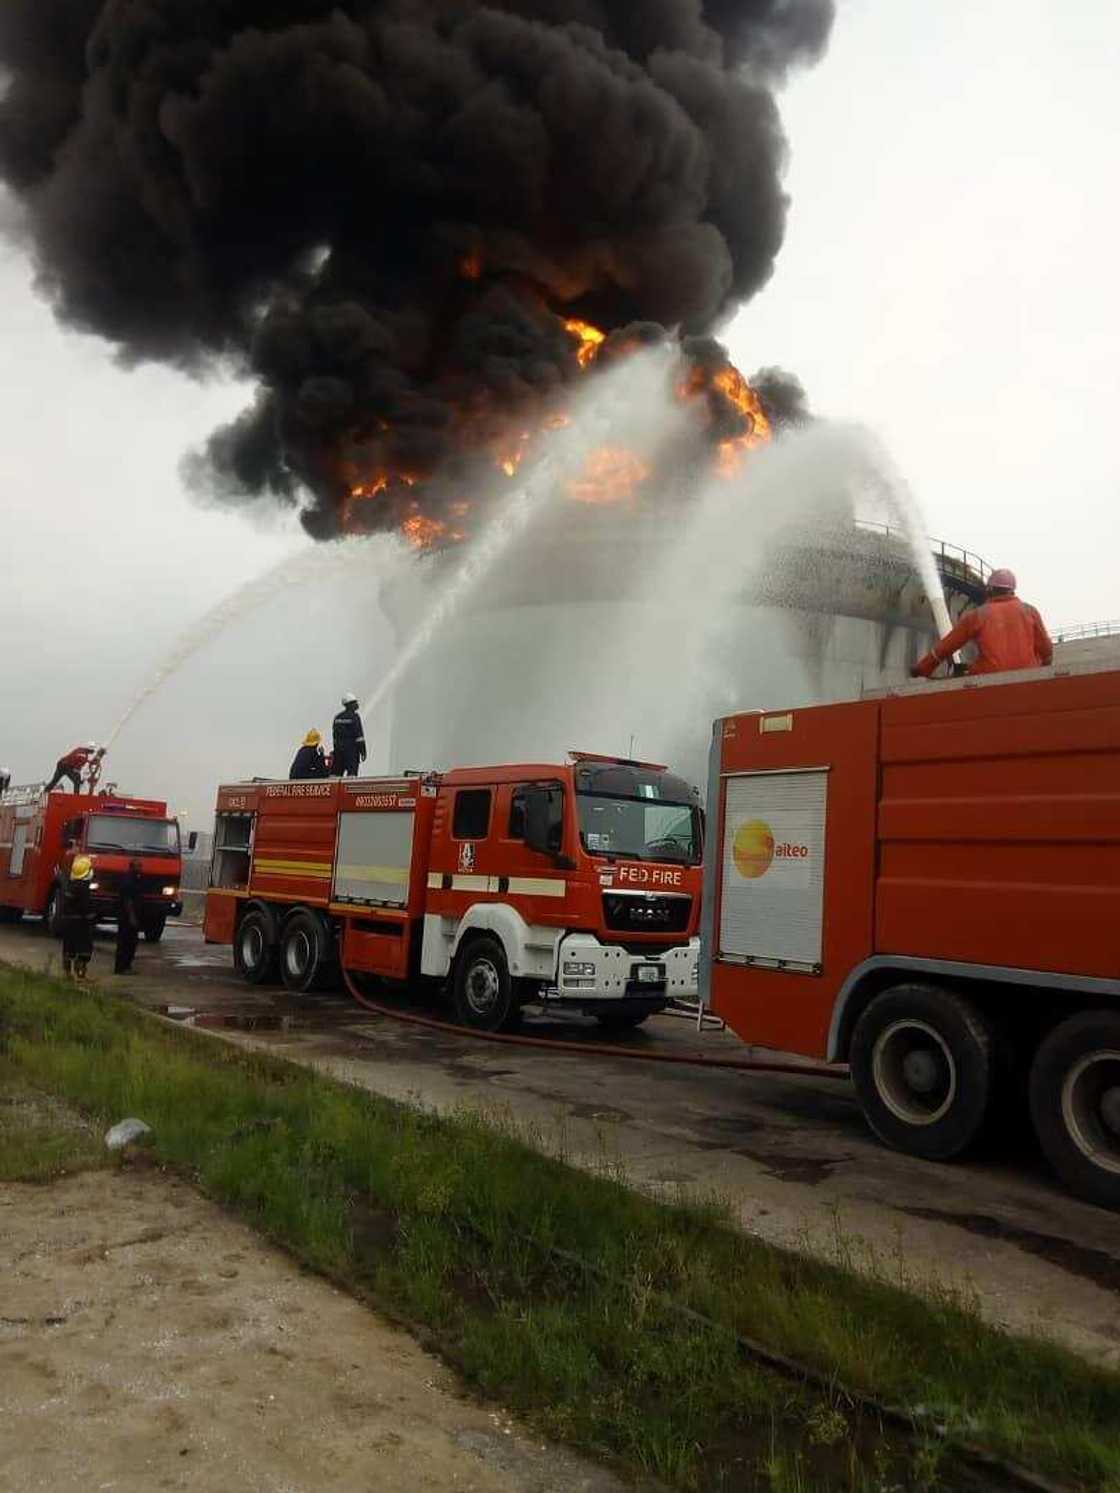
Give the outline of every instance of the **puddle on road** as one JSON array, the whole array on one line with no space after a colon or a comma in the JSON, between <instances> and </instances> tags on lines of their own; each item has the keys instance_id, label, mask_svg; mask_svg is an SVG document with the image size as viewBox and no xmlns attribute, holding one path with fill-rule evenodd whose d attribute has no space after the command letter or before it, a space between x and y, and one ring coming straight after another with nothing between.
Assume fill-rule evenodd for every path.
<instances>
[{"instance_id":1,"label":"puddle on road","mask_svg":"<svg viewBox=\"0 0 1120 1493\"><path fill-rule=\"evenodd\" d=\"M1120 1259L1106 1251L1015 1225L989 1215L957 1212L923 1207L900 1207L900 1212L923 1221L939 1222L960 1228L978 1237L1008 1243L1073 1275L1114 1293L1120 1293Z\"/></svg>"}]
</instances>

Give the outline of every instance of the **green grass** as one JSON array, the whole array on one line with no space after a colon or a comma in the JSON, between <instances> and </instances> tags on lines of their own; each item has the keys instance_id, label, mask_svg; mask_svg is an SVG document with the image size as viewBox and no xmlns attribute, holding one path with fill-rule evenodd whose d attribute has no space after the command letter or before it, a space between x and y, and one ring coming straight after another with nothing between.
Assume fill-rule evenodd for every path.
<instances>
[{"instance_id":1,"label":"green grass","mask_svg":"<svg viewBox=\"0 0 1120 1493\"><path fill-rule=\"evenodd\" d=\"M106 1165L109 1154L91 1127L52 1098L30 1087L12 1062L0 1056L0 1182L46 1182L75 1171Z\"/></svg>"},{"instance_id":2,"label":"green grass","mask_svg":"<svg viewBox=\"0 0 1120 1493\"><path fill-rule=\"evenodd\" d=\"M669 1206L546 1157L478 1116L439 1118L165 1025L120 1001L21 972L0 970L0 1062L24 1084L60 1097L102 1126L134 1113L154 1127L154 1153L301 1259L415 1328L478 1388L532 1419L540 1429L686 1489L866 1490L996 1487L855 1411L842 1394L808 1389L759 1366L740 1353L733 1333L742 1333L886 1403L930 1411L963 1437L1083 1488L1120 1491L1120 1380L1051 1345L1000 1334L949 1293L932 1299L761 1244L733 1230L715 1206Z\"/></svg>"}]
</instances>

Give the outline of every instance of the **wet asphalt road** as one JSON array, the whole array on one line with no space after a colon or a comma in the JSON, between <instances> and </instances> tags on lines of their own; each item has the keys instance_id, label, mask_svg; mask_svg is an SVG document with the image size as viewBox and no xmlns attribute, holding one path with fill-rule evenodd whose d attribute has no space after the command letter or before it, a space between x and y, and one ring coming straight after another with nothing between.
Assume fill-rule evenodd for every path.
<instances>
[{"instance_id":1,"label":"wet asphalt road","mask_svg":"<svg viewBox=\"0 0 1120 1493\"><path fill-rule=\"evenodd\" d=\"M382 1094L444 1110L469 1105L511 1116L537 1145L579 1165L622 1172L633 1184L665 1195L713 1191L727 1200L743 1228L777 1243L822 1254L914 1284L947 1284L971 1292L994 1322L1055 1337L1098 1361L1120 1367L1120 1216L1071 1199L1048 1174L1025 1126L987 1155L951 1166L919 1162L887 1151L868 1133L847 1083L637 1062L597 1055L598 1027L583 1018L526 1018L525 1032L587 1042L587 1056L487 1044L452 1033L438 1033L371 1016L342 994L295 999L281 989L254 990L234 976L228 948L207 947L197 927L170 925L161 946L142 945L133 977L112 978L112 937L99 939L93 974L140 1003L228 1040L303 1062ZM665 1015L623 1041L632 1048L745 1056L750 1051L727 1032L696 1033L691 1024ZM41 968L58 957L56 946L29 924L0 930L0 960Z\"/></svg>"}]
</instances>

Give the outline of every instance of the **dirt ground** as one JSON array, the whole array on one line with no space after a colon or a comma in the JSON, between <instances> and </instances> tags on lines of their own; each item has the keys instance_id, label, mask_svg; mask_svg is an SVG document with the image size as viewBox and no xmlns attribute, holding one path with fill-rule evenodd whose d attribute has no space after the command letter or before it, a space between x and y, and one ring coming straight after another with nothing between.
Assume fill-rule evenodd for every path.
<instances>
[{"instance_id":1,"label":"dirt ground","mask_svg":"<svg viewBox=\"0 0 1120 1493\"><path fill-rule=\"evenodd\" d=\"M453 1490L457 1493L619 1493L623 1485L607 1472L533 1436L499 1410L481 1407L460 1393L454 1375L404 1333L270 1248L186 1185L149 1168L87 1172L49 1185L0 1185L0 1489L14 1493L150 1493L154 1489L273 1493L381 1493L385 1490Z\"/></svg>"}]
</instances>

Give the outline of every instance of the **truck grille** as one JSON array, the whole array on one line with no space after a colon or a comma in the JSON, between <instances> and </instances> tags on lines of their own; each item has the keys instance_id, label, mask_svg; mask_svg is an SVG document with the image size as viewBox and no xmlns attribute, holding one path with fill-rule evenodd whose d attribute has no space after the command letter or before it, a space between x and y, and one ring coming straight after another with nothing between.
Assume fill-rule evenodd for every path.
<instances>
[{"instance_id":1,"label":"truck grille","mask_svg":"<svg viewBox=\"0 0 1120 1493\"><path fill-rule=\"evenodd\" d=\"M636 933L664 934L684 932L689 926L693 900L686 896L661 896L654 894L627 894L615 892L603 892L605 927L614 930Z\"/></svg>"},{"instance_id":2,"label":"truck grille","mask_svg":"<svg viewBox=\"0 0 1120 1493\"><path fill-rule=\"evenodd\" d=\"M174 875L162 875L142 874L140 879L143 898L162 898L163 887L175 883ZM103 898L110 896L115 897L119 895L122 873L114 871L98 872L95 877L98 884L98 894Z\"/></svg>"}]
</instances>

